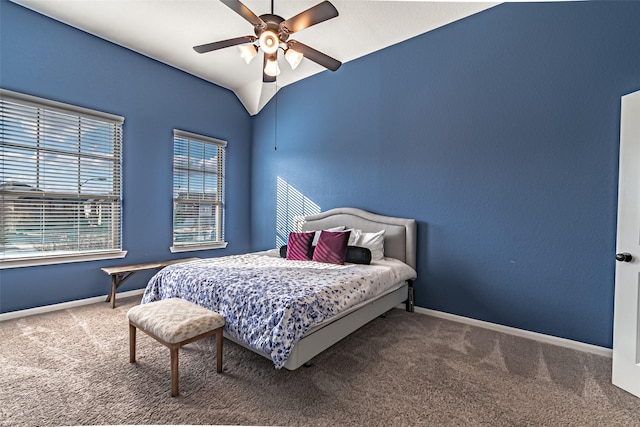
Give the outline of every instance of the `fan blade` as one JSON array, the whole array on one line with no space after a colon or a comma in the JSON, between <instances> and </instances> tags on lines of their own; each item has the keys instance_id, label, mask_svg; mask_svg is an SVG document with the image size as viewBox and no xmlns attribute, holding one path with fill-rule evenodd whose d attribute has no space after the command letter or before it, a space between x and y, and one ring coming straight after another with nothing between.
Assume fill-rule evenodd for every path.
<instances>
[{"instance_id":1,"label":"fan blade","mask_svg":"<svg viewBox=\"0 0 640 427\"><path fill-rule=\"evenodd\" d=\"M266 67L267 63L268 55L263 55L263 82L266 83L271 83L276 82L276 77L274 76L270 76L265 73L264 70Z\"/></svg>"},{"instance_id":2,"label":"fan blade","mask_svg":"<svg viewBox=\"0 0 640 427\"><path fill-rule=\"evenodd\" d=\"M222 0L220 1L233 10L242 17L253 25L257 27L266 27L266 23L260 18L256 15L247 7L244 4L237 0Z\"/></svg>"},{"instance_id":3,"label":"fan blade","mask_svg":"<svg viewBox=\"0 0 640 427\"><path fill-rule=\"evenodd\" d=\"M332 71L336 71L342 64L341 62L296 40L289 40L287 43L288 47L298 52L302 53L304 57Z\"/></svg>"},{"instance_id":4,"label":"fan blade","mask_svg":"<svg viewBox=\"0 0 640 427\"><path fill-rule=\"evenodd\" d=\"M337 17L339 14L336 8L328 1L324 1L306 10L295 16L284 21L280 25L281 30L282 30L288 34L291 34L327 20Z\"/></svg>"},{"instance_id":5,"label":"fan blade","mask_svg":"<svg viewBox=\"0 0 640 427\"><path fill-rule=\"evenodd\" d=\"M204 53L233 46L247 43L251 43L258 39L253 36L245 36L216 42L196 46L192 49L199 53Z\"/></svg>"}]
</instances>

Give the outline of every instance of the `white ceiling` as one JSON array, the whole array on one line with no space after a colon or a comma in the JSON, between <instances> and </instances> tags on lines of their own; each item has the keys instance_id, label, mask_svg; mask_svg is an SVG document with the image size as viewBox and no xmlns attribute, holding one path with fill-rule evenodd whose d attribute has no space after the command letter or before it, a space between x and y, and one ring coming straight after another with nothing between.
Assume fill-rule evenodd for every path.
<instances>
[{"instance_id":1,"label":"white ceiling","mask_svg":"<svg viewBox=\"0 0 640 427\"><path fill-rule=\"evenodd\" d=\"M236 37L254 34L252 25L218 0L10 0L16 3L55 19L231 90L235 93L251 115L257 114L278 89L326 69L305 58L295 71L281 57L277 84L263 83L260 56L247 65L240 57L237 46L203 54L195 53L193 46ZM293 34L290 38L298 40L344 63L484 10L497 4L485 2L462 2L351 0L330 0L339 12L339 16ZM322 0L275 0L274 13L287 19L317 4ZM256 16L271 12L271 0L241 0Z\"/></svg>"}]
</instances>

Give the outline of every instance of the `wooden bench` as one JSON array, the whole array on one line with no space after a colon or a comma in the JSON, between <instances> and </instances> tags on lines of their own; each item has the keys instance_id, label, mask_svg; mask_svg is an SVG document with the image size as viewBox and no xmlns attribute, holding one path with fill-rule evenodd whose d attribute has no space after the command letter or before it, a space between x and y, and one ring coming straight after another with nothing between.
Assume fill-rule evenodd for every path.
<instances>
[{"instance_id":1,"label":"wooden bench","mask_svg":"<svg viewBox=\"0 0 640 427\"><path fill-rule=\"evenodd\" d=\"M111 289L106 301L111 303L111 308L115 308L115 300L117 288L136 272L145 270L154 269L159 270L169 265L196 260L200 258L194 257L192 258L187 258L164 261L137 264L122 266L107 267L101 268L103 272L111 276Z\"/></svg>"},{"instance_id":2,"label":"wooden bench","mask_svg":"<svg viewBox=\"0 0 640 427\"><path fill-rule=\"evenodd\" d=\"M225 318L220 314L185 300L177 298L170 298L132 307L127 314L129 322L130 354L129 362L133 364L136 360L136 329L141 330L170 349L171 367L171 396L175 398L179 393L178 351L182 346L192 342L216 334L216 369L217 373L222 373L223 341L223 328L225 324Z\"/></svg>"}]
</instances>

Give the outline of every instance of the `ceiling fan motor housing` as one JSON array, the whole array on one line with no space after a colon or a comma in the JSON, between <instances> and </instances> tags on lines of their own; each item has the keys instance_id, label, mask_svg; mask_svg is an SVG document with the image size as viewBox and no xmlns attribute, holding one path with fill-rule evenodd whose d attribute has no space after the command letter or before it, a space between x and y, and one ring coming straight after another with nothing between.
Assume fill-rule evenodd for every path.
<instances>
[{"instance_id":1,"label":"ceiling fan motor housing","mask_svg":"<svg viewBox=\"0 0 640 427\"><path fill-rule=\"evenodd\" d=\"M277 34L281 42L285 42L289 37L289 33L286 32L286 29L280 27L280 23L285 19L277 15L271 14L264 14L259 17L266 23L266 27L262 26L255 26L255 33L257 37L260 37L264 31L270 30Z\"/></svg>"}]
</instances>

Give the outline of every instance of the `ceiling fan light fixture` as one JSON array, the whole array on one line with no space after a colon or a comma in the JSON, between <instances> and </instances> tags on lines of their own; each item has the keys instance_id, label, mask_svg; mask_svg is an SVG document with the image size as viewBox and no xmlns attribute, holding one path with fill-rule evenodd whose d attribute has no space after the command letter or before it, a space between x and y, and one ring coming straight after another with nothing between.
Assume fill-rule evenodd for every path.
<instances>
[{"instance_id":1,"label":"ceiling fan light fixture","mask_svg":"<svg viewBox=\"0 0 640 427\"><path fill-rule=\"evenodd\" d=\"M290 64L291 68L295 70L300 63L303 57L303 54L291 48L288 48L285 53L285 58L289 64Z\"/></svg>"},{"instance_id":2,"label":"ceiling fan light fixture","mask_svg":"<svg viewBox=\"0 0 640 427\"><path fill-rule=\"evenodd\" d=\"M279 46L279 40L278 36L275 32L270 30L266 30L261 34L259 38L260 42L260 46L266 54L273 54L278 50Z\"/></svg>"},{"instance_id":3,"label":"ceiling fan light fixture","mask_svg":"<svg viewBox=\"0 0 640 427\"><path fill-rule=\"evenodd\" d=\"M239 46L240 54L241 57L248 65L257 54L257 48L252 44L249 45L245 45Z\"/></svg>"},{"instance_id":4,"label":"ceiling fan light fixture","mask_svg":"<svg viewBox=\"0 0 640 427\"><path fill-rule=\"evenodd\" d=\"M274 77L278 76L280 74L280 70L278 64L276 55L271 55L273 56L269 57L267 61L264 69L264 73L269 76Z\"/></svg>"}]
</instances>

